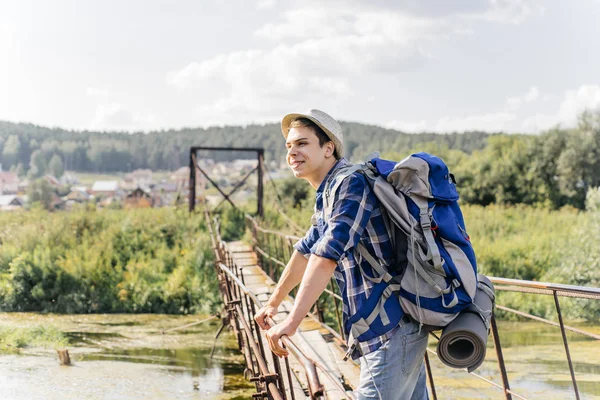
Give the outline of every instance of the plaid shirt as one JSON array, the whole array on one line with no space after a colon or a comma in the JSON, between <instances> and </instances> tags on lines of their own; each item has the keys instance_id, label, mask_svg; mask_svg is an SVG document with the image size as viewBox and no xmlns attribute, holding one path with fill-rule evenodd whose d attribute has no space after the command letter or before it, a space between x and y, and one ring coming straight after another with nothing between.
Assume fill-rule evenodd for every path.
<instances>
[{"instance_id":1,"label":"plaid shirt","mask_svg":"<svg viewBox=\"0 0 600 400\"><path fill-rule=\"evenodd\" d=\"M343 158L332 167L316 192L315 215L312 220L313 224L304 237L295 244L294 248L307 257L311 254L337 261L337 266L334 275L337 281L343 301L343 315L344 327L350 317L355 314L370 294L374 284L369 280L364 278L363 273L373 278L379 275L354 249L360 241L367 249L383 266L388 267L393 259L393 248L381 212L380 206L365 177L358 172L347 177L340 185L333 199L333 208L330 216L323 216L323 192L328 179L335 170L350 164ZM383 335L359 344L362 355L367 354L377 349L391 337L396 330L397 325ZM353 360L360 357L358 349L352 355ZM346 338L349 334L349 329L345 329ZM329 186L333 187L334 181Z\"/></svg>"}]
</instances>

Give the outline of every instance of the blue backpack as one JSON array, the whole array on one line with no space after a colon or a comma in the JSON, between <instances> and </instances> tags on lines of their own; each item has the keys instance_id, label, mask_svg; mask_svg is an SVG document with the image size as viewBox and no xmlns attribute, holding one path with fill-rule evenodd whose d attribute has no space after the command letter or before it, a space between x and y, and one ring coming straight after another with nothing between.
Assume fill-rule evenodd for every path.
<instances>
[{"instance_id":1,"label":"blue backpack","mask_svg":"<svg viewBox=\"0 0 600 400\"><path fill-rule=\"evenodd\" d=\"M331 177L324 195L325 215L331 215L333 195L345 177L357 172L363 173L381 205L398 260L405 264L402 275L392 276L360 244L355 250L381 275L374 281L376 288L370 296L385 296L384 300L375 298L367 300L368 310L361 310L349 319L351 335L349 342L367 340L385 327L385 322L397 323L398 315L390 317L386 311L388 298L392 293L396 293L403 311L421 324L433 327L444 327L457 317L460 312L472 305L478 286L476 259L458 202L458 196L454 178L441 158L425 153L416 153L399 162L373 158L362 164L356 164L340 169Z\"/></svg>"}]
</instances>

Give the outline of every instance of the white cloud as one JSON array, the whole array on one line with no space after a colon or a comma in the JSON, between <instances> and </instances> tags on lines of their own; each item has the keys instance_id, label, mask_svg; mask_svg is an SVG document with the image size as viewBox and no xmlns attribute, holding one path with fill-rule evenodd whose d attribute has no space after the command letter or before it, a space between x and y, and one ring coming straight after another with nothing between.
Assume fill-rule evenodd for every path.
<instances>
[{"instance_id":1,"label":"white cloud","mask_svg":"<svg viewBox=\"0 0 600 400\"><path fill-rule=\"evenodd\" d=\"M407 133L417 133L421 132L428 131L428 124L426 120L412 121L392 120L385 124L385 128L394 129Z\"/></svg>"},{"instance_id":2,"label":"white cloud","mask_svg":"<svg viewBox=\"0 0 600 400\"><path fill-rule=\"evenodd\" d=\"M576 125L578 116L585 110L600 110L600 85L581 85L578 89L567 91L557 111L551 114L545 113L538 113L523 120L523 127L526 131L533 132L537 132L548 129L554 126L559 125L566 127L572 127Z\"/></svg>"},{"instance_id":3,"label":"white cloud","mask_svg":"<svg viewBox=\"0 0 600 400\"><path fill-rule=\"evenodd\" d=\"M509 97L506 101L506 109L509 111L515 111L519 109L523 103L532 103L536 101L540 97L540 93L538 88L534 86L529 88L528 92L521 96Z\"/></svg>"},{"instance_id":4,"label":"white cloud","mask_svg":"<svg viewBox=\"0 0 600 400\"><path fill-rule=\"evenodd\" d=\"M323 108L333 111L342 100L354 101L353 96L358 96L355 84L366 77L399 75L403 70L412 69L437 56L433 50L440 42L449 41L459 35L470 35L474 30L468 25L475 20L490 20L502 22L520 23L537 9L529 3L515 0L491 0L487 3L461 7L458 13L447 12L437 16L408 12L409 6L404 5L382 7L361 1L339 1L318 2L307 0L301 6L284 11L278 18L256 30L254 34L266 47L232 52L193 62L167 74L166 82L181 91L192 91L197 102L195 110L197 120L204 124L208 121L219 123L245 123L250 120L259 121L292 109L313 108L315 98L321 99ZM533 88L518 101L534 101L540 94ZM461 126L460 118L447 118L441 126ZM401 121L405 126L415 128L423 127L423 121L412 123ZM501 113L496 113L493 125L498 127ZM478 118L490 122L493 118L489 114ZM509 107L518 108L516 103Z\"/></svg>"},{"instance_id":5,"label":"white cloud","mask_svg":"<svg viewBox=\"0 0 600 400\"><path fill-rule=\"evenodd\" d=\"M546 12L542 2L533 0L489 0L490 7L486 12L475 14L473 17L477 19L481 19L503 23L509 23L517 25L532 17L542 15Z\"/></svg>"},{"instance_id":6,"label":"white cloud","mask_svg":"<svg viewBox=\"0 0 600 400\"><path fill-rule=\"evenodd\" d=\"M117 103L103 104L97 106L95 115L90 124L88 129L97 130L146 130L151 129L156 126L156 119L153 115L135 113L128 109L125 105Z\"/></svg>"},{"instance_id":7,"label":"white cloud","mask_svg":"<svg viewBox=\"0 0 600 400\"><path fill-rule=\"evenodd\" d=\"M396 73L404 68L409 68L429 56L425 48L428 43L454 29L447 24L387 11L370 11L358 12L358 8L303 8L285 12L280 22L265 25L255 33L258 37L272 39L273 47L220 54L205 60L191 63L181 69L167 73L167 82L180 90L194 90L198 103L196 110L198 118L203 121L221 118L224 123L243 123L242 117L260 120L268 115L277 115L294 107L310 108L315 98L322 99L324 107L331 111L338 102L354 95L353 83L368 75Z\"/></svg>"},{"instance_id":8,"label":"white cloud","mask_svg":"<svg viewBox=\"0 0 600 400\"><path fill-rule=\"evenodd\" d=\"M537 87L531 87L527 93L525 94L523 98L525 102L530 103L538 99L540 93Z\"/></svg>"},{"instance_id":9,"label":"white cloud","mask_svg":"<svg viewBox=\"0 0 600 400\"><path fill-rule=\"evenodd\" d=\"M514 113L506 112L497 112L493 113L473 115L463 117L444 117L439 120L434 127L434 131L439 132L460 132L472 130L480 130L490 132L506 131L512 122L516 120L516 115Z\"/></svg>"}]
</instances>

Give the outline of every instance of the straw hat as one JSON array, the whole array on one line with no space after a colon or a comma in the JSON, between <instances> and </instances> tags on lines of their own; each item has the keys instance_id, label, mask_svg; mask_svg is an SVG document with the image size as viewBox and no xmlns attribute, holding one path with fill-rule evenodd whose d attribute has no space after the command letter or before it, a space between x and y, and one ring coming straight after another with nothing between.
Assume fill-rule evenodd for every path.
<instances>
[{"instance_id":1,"label":"straw hat","mask_svg":"<svg viewBox=\"0 0 600 400\"><path fill-rule=\"evenodd\" d=\"M342 158L344 154L343 141L343 136L341 126L333 117L322 111L316 109L312 109L305 113L292 113L283 117L281 124L282 135L287 139L291 123L298 118L305 118L310 120L320 127L334 144L336 153L338 158Z\"/></svg>"}]
</instances>

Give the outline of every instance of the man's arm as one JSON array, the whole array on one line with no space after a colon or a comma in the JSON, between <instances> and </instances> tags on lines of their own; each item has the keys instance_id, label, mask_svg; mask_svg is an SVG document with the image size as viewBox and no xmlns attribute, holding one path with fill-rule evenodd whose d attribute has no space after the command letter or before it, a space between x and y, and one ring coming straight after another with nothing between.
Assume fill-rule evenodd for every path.
<instances>
[{"instance_id":1,"label":"man's arm","mask_svg":"<svg viewBox=\"0 0 600 400\"><path fill-rule=\"evenodd\" d=\"M324 290L334 273L337 263L336 261L312 254L309 260L297 295L292 310L283 322L271 328L266 334L267 340L272 351L278 356L287 356L288 352L279 345L279 340L283 335L292 336L303 319Z\"/></svg>"},{"instance_id":2,"label":"man's arm","mask_svg":"<svg viewBox=\"0 0 600 400\"><path fill-rule=\"evenodd\" d=\"M290 291L300 283L307 267L308 261L299 251L295 250L294 251L279 280L274 291L265 305L256 313L254 318L262 330L263 329L269 329L270 325L264 320L267 316L272 318L277 314L277 310L282 301L290 292Z\"/></svg>"}]
</instances>

